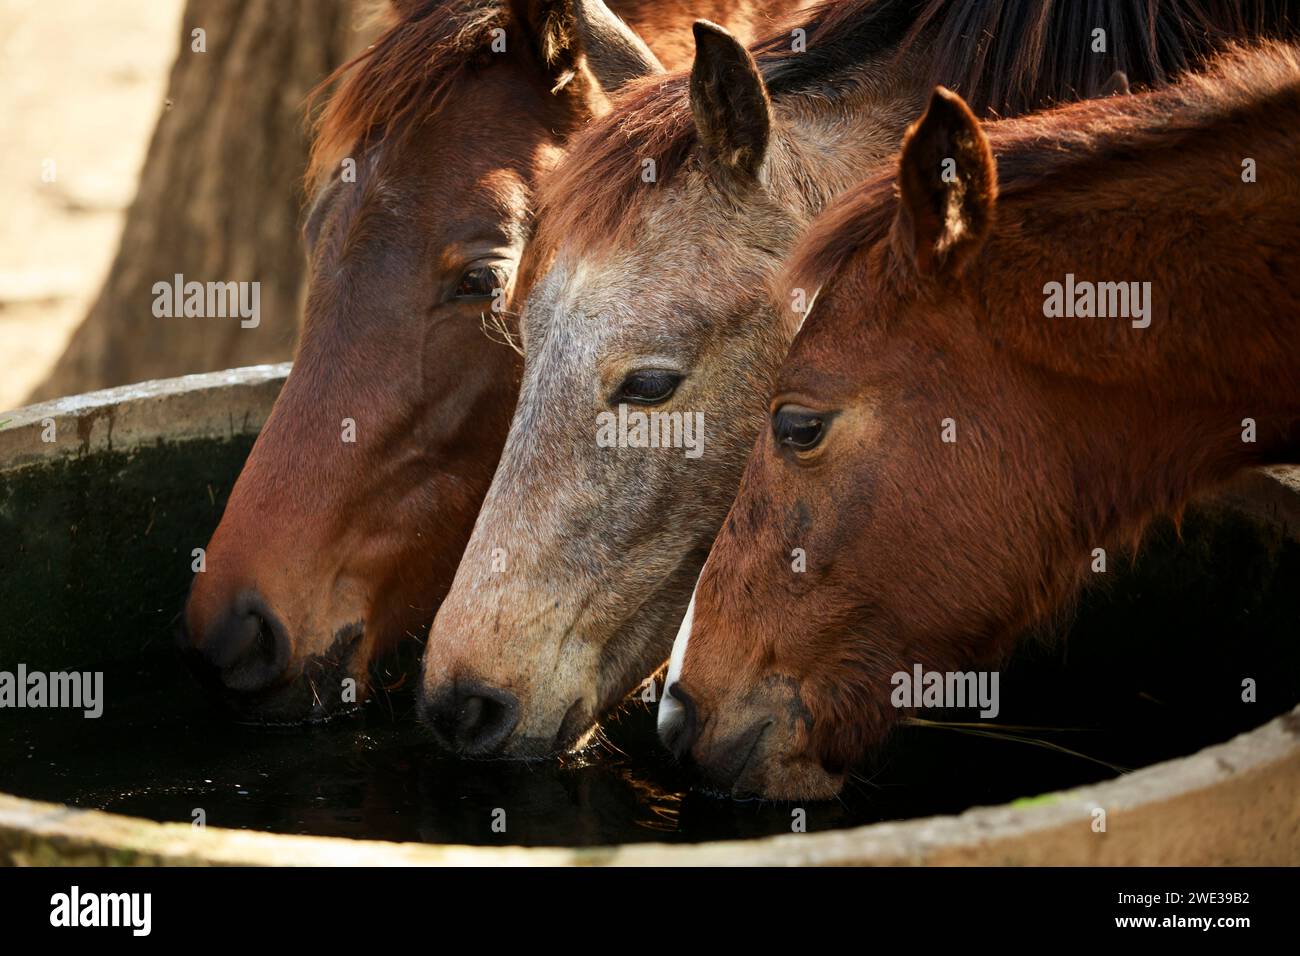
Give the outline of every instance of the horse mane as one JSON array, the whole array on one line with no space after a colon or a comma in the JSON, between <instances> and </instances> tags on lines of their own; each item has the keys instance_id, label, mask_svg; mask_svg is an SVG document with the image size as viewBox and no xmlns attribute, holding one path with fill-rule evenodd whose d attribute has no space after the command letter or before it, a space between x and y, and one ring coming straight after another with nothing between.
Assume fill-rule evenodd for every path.
<instances>
[{"instance_id":1,"label":"horse mane","mask_svg":"<svg viewBox=\"0 0 1300 956\"><path fill-rule=\"evenodd\" d=\"M1300 3L1288 0L987 0L926 0L906 42L914 43L933 26L936 52L930 75L931 85L945 85L959 93L978 115L1011 117L1095 95L1116 71L1123 71L1134 88L1159 87L1204 61L1231 40L1247 37L1289 38L1300 32ZM1105 30L1107 57L1090 52L1095 30Z\"/></svg>"},{"instance_id":2,"label":"horse mane","mask_svg":"<svg viewBox=\"0 0 1300 956\"><path fill-rule=\"evenodd\" d=\"M308 94L308 110L330 90L336 88L312 125L313 140L306 175L307 193L313 192L338 157L357 146L384 137L403 137L442 110L458 80L487 60L494 29L507 29L518 22L517 7L509 0L404 0L399 9L386 10L387 29L365 50L329 74ZM563 4L542 2L537 43L548 63L557 63L569 47L567 34L571 27Z\"/></svg>"},{"instance_id":3,"label":"horse mane","mask_svg":"<svg viewBox=\"0 0 1300 956\"><path fill-rule=\"evenodd\" d=\"M991 123L985 127L997 163L999 201L1003 203L1062 176L1073 182L1114 160L1177 147L1196 134L1211 132L1279 110L1284 118L1300 115L1300 45L1264 41L1253 46L1231 45L1200 72L1189 74L1176 84L1149 93L1077 102L1043 114ZM870 177L814 220L777 283L783 288L817 288L832 279L858 251L887 239L897 208L897 168L890 168Z\"/></svg>"},{"instance_id":4,"label":"horse mane","mask_svg":"<svg viewBox=\"0 0 1300 956\"><path fill-rule=\"evenodd\" d=\"M1221 48L1233 37L1249 34L1288 37L1300 30L1300 2L1289 0L828 0L800 13L751 48L773 100L799 95L835 100L844 86L843 75L876 58L891 57L897 62L920 52L929 58L929 81L959 92L978 115L1009 117L1095 93L1116 70L1123 70L1135 87L1160 86ZM697 140L689 99L689 70L670 75L647 77L630 84L612 111L575 136L567 159L545 185L541 199L543 231L539 245L548 248L558 236L596 243L618 232L649 194L638 174L641 163L653 159L658 183L664 185L687 164ZM1111 53L1106 58L1089 53L1093 29L1104 28ZM800 27L806 34L806 52L794 52L791 32Z\"/></svg>"}]
</instances>

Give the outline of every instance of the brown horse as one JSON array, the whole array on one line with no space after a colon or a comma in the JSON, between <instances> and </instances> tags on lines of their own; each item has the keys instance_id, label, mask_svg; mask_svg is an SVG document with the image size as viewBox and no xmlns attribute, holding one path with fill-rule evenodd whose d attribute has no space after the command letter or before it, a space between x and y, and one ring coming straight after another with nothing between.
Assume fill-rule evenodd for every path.
<instances>
[{"instance_id":1,"label":"brown horse","mask_svg":"<svg viewBox=\"0 0 1300 956\"><path fill-rule=\"evenodd\" d=\"M1188 500L1247 467L1300 460L1300 180L1293 163L1300 146L1300 46L1267 45L1226 55L1209 70L1158 92L1089 102L982 128L961 99L941 87L907 137L896 174L871 178L816 223L779 287L821 290L782 368L771 400L769 428L758 440L675 645L660 731L671 747L690 755L716 790L783 798L826 797L838 791L846 769L871 749L909 708L896 675L996 667L1022 631L1057 610L1096 569L1096 550L1134 544L1153 515L1178 515Z\"/></svg>"},{"instance_id":2,"label":"brown horse","mask_svg":"<svg viewBox=\"0 0 1300 956\"><path fill-rule=\"evenodd\" d=\"M534 756L579 745L593 723L663 662L708 549L734 496L746 456L762 424L773 377L798 326L800 300L771 304L765 289L803 228L827 202L895 150L908 121L921 111L936 79L967 91L981 110L1012 114L1030 105L1099 91L1118 69L1139 86L1161 82L1227 34L1257 31L1272 5L1116 0L1098 4L1021 2L1017 0L836 0L759 45L756 57L716 25L696 24L696 59L689 75L651 76L633 84L614 110L583 132L544 189L538 238L521 269L539 276L520 322L526 360L520 399L503 456L453 586L435 621L424 657L425 718L445 747L469 753Z\"/></svg>"},{"instance_id":3,"label":"brown horse","mask_svg":"<svg viewBox=\"0 0 1300 956\"><path fill-rule=\"evenodd\" d=\"M520 359L484 332L484 319L517 289L516 266L530 232L535 183L560 156L569 134L607 107L606 96L632 71L660 68L654 54L599 0L497 2L493 0L412 0L394 5L392 26L365 52L331 79L342 83L321 116L309 178L316 194L304 230L311 270L295 366L248 460L206 553L206 571L196 576L185 617L192 656L232 705L247 718L280 721L322 717L365 696L371 661L407 636L422 635L448 585L496 463L516 396ZM728 20L745 33L764 20L769 3L625 0L612 6L649 38L664 61L677 64L689 55L689 21L697 9Z\"/></svg>"}]
</instances>

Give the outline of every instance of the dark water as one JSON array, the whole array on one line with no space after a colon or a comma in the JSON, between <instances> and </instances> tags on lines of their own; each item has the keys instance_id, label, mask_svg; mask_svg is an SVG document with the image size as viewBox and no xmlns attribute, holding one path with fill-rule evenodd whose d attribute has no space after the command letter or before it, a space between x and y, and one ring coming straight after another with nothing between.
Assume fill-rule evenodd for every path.
<instances>
[{"instance_id":1,"label":"dark water","mask_svg":"<svg viewBox=\"0 0 1300 956\"><path fill-rule=\"evenodd\" d=\"M792 805L723 801L697 793L656 744L651 709L637 702L606 724L602 742L581 756L544 764L445 761L435 756L415 722L409 696L370 701L362 715L317 727L275 731L232 724L211 709L171 650L173 624L188 585L190 549L207 541L252 440L244 437L97 455L0 477L0 668L105 670L105 715L96 721L63 711L0 710L0 791L164 821L190 822L200 808L211 826L364 838L477 844L586 845L641 841L699 841L790 832ZM876 760L860 769L839 801L805 804L809 831L959 811L1100 780L1227 739L1295 706L1300 695L1300 545L1244 519L1191 512L1178 536L1166 525L1155 530L1135 565L1116 558L1111 572L1056 629L1051 644L1028 643L1001 678L1001 716L991 724L964 713L926 716L977 723L977 733L930 727L905 728ZM1242 680L1258 684L1258 703L1242 702ZM492 830L497 810L505 811L505 833Z\"/></svg>"},{"instance_id":2,"label":"dark water","mask_svg":"<svg viewBox=\"0 0 1300 956\"><path fill-rule=\"evenodd\" d=\"M792 805L729 802L697 793L654 743L653 715L645 704L629 704L589 752L560 763L455 762L435 757L412 717L412 700L403 696L372 701L362 715L311 728L270 730L232 724L209 708L178 663L173 669L107 675L105 716L93 721L63 712L1 711L0 790L164 821L189 822L200 807L209 825L305 834L472 844L588 845L650 840L692 841L790 832ZM1190 658L1172 667L1139 654L1112 653L1110 640L1025 653L1002 677L1003 713L996 722L978 721L981 732L1008 733L1070 748L1076 755L1021 741L924 726L905 729L875 763L862 767L840 801L805 804L809 831L956 811L1112 777L1117 770L1096 761L1131 768L1190 752L1253 727L1291 706L1299 698L1294 654L1280 654L1269 640L1238 642L1233 654L1212 656L1233 615L1202 616L1202 629L1181 629L1176 640ZM1240 700L1240 675L1257 676L1262 701L1251 705ZM1022 724L1073 730L999 731L998 726ZM506 833L491 829L496 810L505 810ZM1184 614L1170 608L1170 626L1185 627Z\"/></svg>"}]
</instances>

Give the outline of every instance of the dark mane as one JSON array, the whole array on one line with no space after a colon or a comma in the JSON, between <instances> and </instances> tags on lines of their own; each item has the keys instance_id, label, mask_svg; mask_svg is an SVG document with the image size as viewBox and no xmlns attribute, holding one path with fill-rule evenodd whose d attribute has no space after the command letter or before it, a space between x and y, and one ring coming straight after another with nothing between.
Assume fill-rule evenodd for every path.
<instances>
[{"instance_id":1,"label":"dark mane","mask_svg":"<svg viewBox=\"0 0 1300 956\"><path fill-rule=\"evenodd\" d=\"M1292 0L1085 0L927 0L906 42L914 43L929 30L935 30L930 82L958 91L977 114L1008 117L1095 95L1116 70L1125 72L1134 89L1160 86L1201 63L1231 39L1295 36L1300 27L1300 4ZM1106 32L1107 55L1091 53L1093 32L1099 28Z\"/></svg>"},{"instance_id":2,"label":"dark mane","mask_svg":"<svg viewBox=\"0 0 1300 956\"><path fill-rule=\"evenodd\" d=\"M958 91L979 116L1013 116L1096 93L1115 71L1124 70L1134 87L1163 85L1237 36L1293 36L1300 25L1299 0L827 0L751 47L774 100L797 95L837 96L844 73L882 56L923 55L929 62L930 81ZM685 165L695 145L695 129L689 103L689 74L684 72L632 83L614 110L575 137L568 159L545 188L541 204L545 246L560 235L606 239L618 229L648 193L639 177L640 163L652 158L660 186ZM1089 52L1093 29L1106 29L1109 54L1100 57ZM806 33L806 52L793 52L791 30L802 27Z\"/></svg>"},{"instance_id":3,"label":"dark mane","mask_svg":"<svg viewBox=\"0 0 1300 956\"><path fill-rule=\"evenodd\" d=\"M836 92L826 86L835 75L904 44L910 34L928 22L922 11L924 0L824 0L817 5L802 11L766 38L753 44L750 49L758 61L770 94L775 95L809 92ZM802 53L793 52L792 33L795 29L805 30L806 48Z\"/></svg>"},{"instance_id":4,"label":"dark mane","mask_svg":"<svg viewBox=\"0 0 1300 956\"><path fill-rule=\"evenodd\" d=\"M1265 41L1259 45L1229 48L1202 72L1186 76L1177 84L1142 95L1112 97L1067 105L1047 114L997 122L985 127L997 163L999 195L1004 202L1064 175L1073 183L1118 157L1133 157L1178 147L1199 134L1217 135L1223 127L1281 108L1283 117L1300 113L1300 46ZM818 288L840 271L857 252L886 239L895 216L897 201L897 170L890 169L870 178L819 216L791 258L779 283L782 288Z\"/></svg>"},{"instance_id":5,"label":"dark mane","mask_svg":"<svg viewBox=\"0 0 1300 956\"><path fill-rule=\"evenodd\" d=\"M306 179L308 194L320 183L327 168L354 146L382 136L404 136L438 113L458 80L484 61L495 28L509 29L515 22L514 6L507 0L407 0L405 12L370 47L334 71L309 93L309 106L340 83L313 124L313 141ZM562 57L567 22L561 22L560 5L552 5L543 11L544 22L536 41L550 62Z\"/></svg>"}]
</instances>

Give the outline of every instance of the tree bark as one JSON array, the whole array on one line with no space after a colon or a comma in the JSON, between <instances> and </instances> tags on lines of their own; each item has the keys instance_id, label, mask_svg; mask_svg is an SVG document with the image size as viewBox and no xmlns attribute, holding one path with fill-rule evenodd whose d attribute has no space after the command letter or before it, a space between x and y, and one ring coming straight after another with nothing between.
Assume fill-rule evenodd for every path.
<instances>
[{"instance_id":1,"label":"tree bark","mask_svg":"<svg viewBox=\"0 0 1300 956\"><path fill-rule=\"evenodd\" d=\"M31 398L36 400L155 378L282 360L292 353L306 264L298 233L303 200L301 184L309 146L303 108L308 91L361 45L362 37L355 31L354 0L188 0L183 18L181 46L170 76L167 98L151 141L136 196L128 211L118 252L100 293L60 359ZM178 273L187 282L258 282L260 296L258 324L250 328L237 317L186 316L179 302L172 316L155 317L155 282L173 284ZM203 29L205 52L196 52L194 30Z\"/></svg>"}]
</instances>

